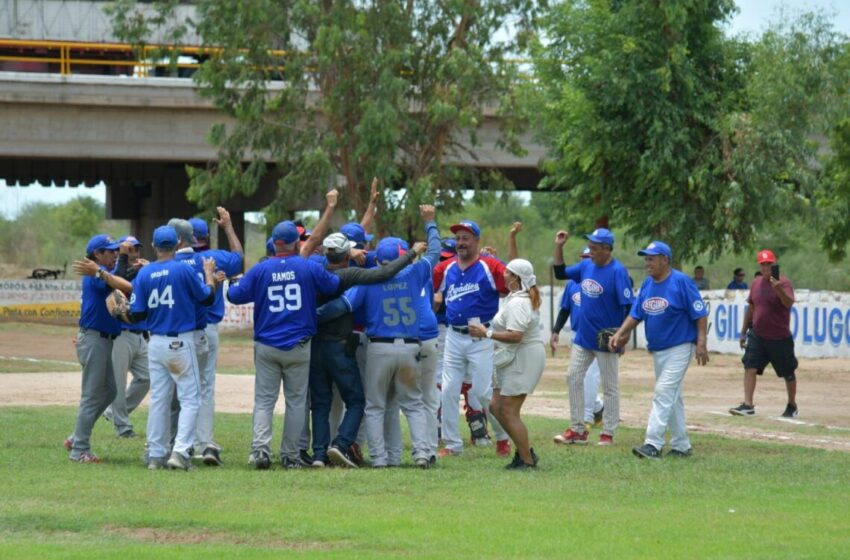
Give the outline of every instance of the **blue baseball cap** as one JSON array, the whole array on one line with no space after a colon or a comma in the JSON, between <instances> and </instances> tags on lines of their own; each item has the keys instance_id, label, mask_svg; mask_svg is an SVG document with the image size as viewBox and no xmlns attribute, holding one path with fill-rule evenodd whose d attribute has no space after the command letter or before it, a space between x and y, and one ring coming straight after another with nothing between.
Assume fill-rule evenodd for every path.
<instances>
[{"instance_id":1,"label":"blue baseball cap","mask_svg":"<svg viewBox=\"0 0 850 560\"><path fill-rule=\"evenodd\" d=\"M178 242L178 236L174 227L165 225L156 228L153 234L153 243L155 247L162 248L168 248L176 246Z\"/></svg>"},{"instance_id":2,"label":"blue baseball cap","mask_svg":"<svg viewBox=\"0 0 850 560\"><path fill-rule=\"evenodd\" d=\"M672 251L668 245L660 241L652 241L646 248L638 251L637 256L655 256L662 255L672 260Z\"/></svg>"},{"instance_id":3,"label":"blue baseball cap","mask_svg":"<svg viewBox=\"0 0 850 560\"><path fill-rule=\"evenodd\" d=\"M340 228L340 233L344 234L349 240L355 243L364 245L373 239L373 235L366 233L364 228L359 223L353 222L348 222Z\"/></svg>"},{"instance_id":4,"label":"blue baseball cap","mask_svg":"<svg viewBox=\"0 0 850 560\"><path fill-rule=\"evenodd\" d=\"M611 245L609 246L614 247L614 234L610 230L603 228L598 228L590 234L583 235L582 237L587 240L595 243Z\"/></svg>"},{"instance_id":5,"label":"blue baseball cap","mask_svg":"<svg viewBox=\"0 0 850 560\"><path fill-rule=\"evenodd\" d=\"M135 237L131 235L127 235L129 236L124 236L119 239L118 244L120 245L128 241L132 243L136 247L140 247L144 245Z\"/></svg>"},{"instance_id":6,"label":"blue baseball cap","mask_svg":"<svg viewBox=\"0 0 850 560\"><path fill-rule=\"evenodd\" d=\"M266 250L267 256L273 256L277 253L276 252L274 245L274 239L273 237L269 237L266 244Z\"/></svg>"},{"instance_id":7,"label":"blue baseball cap","mask_svg":"<svg viewBox=\"0 0 850 560\"><path fill-rule=\"evenodd\" d=\"M403 240L396 237L388 237L381 240L376 247L376 260L380 263L389 262L396 259L402 254L407 251L407 244Z\"/></svg>"},{"instance_id":8,"label":"blue baseball cap","mask_svg":"<svg viewBox=\"0 0 850 560\"><path fill-rule=\"evenodd\" d=\"M118 250L120 243L115 242L114 238L105 234L100 234L91 238L86 247L86 254L92 254L98 250Z\"/></svg>"},{"instance_id":9,"label":"blue baseball cap","mask_svg":"<svg viewBox=\"0 0 850 560\"><path fill-rule=\"evenodd\" d=\"M456 234L460 231L467 231L471 233L476 238L480 237L480 227L474 222L470 220L465 220L451 226L450 229L451 232Z\"/></svg>"},{"instance_id":10,"label":"blue baseball cap","mask_svg":"<svg viewBox=\"0 0 850 560\"><path fill-rule=\"evenodd\" d=\"M300 233L294 222L290 221L282 221L275 226L272 233L272 237L273 241L281 241L285 244L290 244L296 242L300 237Z\"/></svg>"},{"instance_id":11,"label":"blue baseball cap","mask_svg":"<svg viewBox=\"0 0 850 560\"><path fill-rule=\"evenodd\" d=\"M207 223L202 219L195 217L188 220L191 225L193 229L193 234L196 239L200 240L200 239L209 237L209 229Z\"/></svg>"},{"instance_id":12,"label":"blue baseball cap","mask_svg":"<svg viewBox=\"0 0 850 560\"><path fill-rule=\"evenodd\" d=\"M445 258L450 258L456 255L456 240L453 238L444 238L441 245L442 247L440 257Z\"/></svg>"}]
</instances>

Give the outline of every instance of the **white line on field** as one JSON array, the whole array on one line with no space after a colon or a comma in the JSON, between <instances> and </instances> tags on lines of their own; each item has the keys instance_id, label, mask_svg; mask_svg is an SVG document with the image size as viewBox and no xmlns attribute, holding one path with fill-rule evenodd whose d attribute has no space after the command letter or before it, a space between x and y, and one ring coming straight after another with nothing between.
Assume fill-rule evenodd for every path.
<instances>
[{"instance_id":1,"label":"white line on field","mask_svg":"<svg viewBox=\"0 0 850 560\"><path fill-rule=\"evenodd\" d=\"M0 359L7 360L17 361L21 361L33 363L53 363L69 365L74 365L78 366L79 364L76 362L57 360L48 360L25 357L4 356L0 356Z\"/></svg>"}]
</instances>

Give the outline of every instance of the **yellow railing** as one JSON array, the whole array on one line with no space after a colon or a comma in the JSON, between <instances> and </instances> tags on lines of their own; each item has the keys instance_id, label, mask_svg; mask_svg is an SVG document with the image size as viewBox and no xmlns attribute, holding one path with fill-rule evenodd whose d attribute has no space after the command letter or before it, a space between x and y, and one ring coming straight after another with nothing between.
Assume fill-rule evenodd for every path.
<instances>
[{"instance_id":1,"label":"yellow railing","mask_svg":"<svg viewBox=\"0 0 850 560\"><path fill-rule=\"evenodd\" d=\"M178 62L173 64L169 61L161 60L164 53L190 56L197 55L208 57L221 53L224 49L213 47L154 45L146 45L139 47L121 43L91 43L83 42L0 39L0 62L19 62L58 65L59 74L72 75L74 66L99 66L124 68L129 67L133 68L133 75L144 77L149 76L152 69L165 68L196 69L200 67L199 62ZM286 55L285 51L270 51L272 55L282 57ZM103 56L103 52L114 53L116 57L112 58ZM9 54L13 49L26 52Z\"/></svg>"}]
</instances>

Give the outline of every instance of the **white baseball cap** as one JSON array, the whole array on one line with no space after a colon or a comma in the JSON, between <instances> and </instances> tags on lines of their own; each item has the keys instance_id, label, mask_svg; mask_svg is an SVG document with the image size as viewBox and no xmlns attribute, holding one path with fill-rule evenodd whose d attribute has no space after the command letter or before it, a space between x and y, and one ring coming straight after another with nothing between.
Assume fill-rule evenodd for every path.
<instances>
[{"instance_id":1,"label":"white baseball cap","mask_svg":"<svg viewBox=\"0 0 850 560\"><path fill-rule=\"evenodd\" d=\"M324 238L323 242L323 246L325 250L339 253L343 253L349 251L353 245L351 241L342 233L334 233Z\"/></svg>"},{"instance_id":2,"label":"white baseball cap","mask_svg":"<svg viewBox=\"0 0 850 560\"><path fill-rule=\"evenodd\" d=\"M506 267L509 271L520 278L522 289L527 290L536 285L536 277L534 273L533 266L528 260L522 259L514 259L509 262Z\"/></svg>"}]
</instances>

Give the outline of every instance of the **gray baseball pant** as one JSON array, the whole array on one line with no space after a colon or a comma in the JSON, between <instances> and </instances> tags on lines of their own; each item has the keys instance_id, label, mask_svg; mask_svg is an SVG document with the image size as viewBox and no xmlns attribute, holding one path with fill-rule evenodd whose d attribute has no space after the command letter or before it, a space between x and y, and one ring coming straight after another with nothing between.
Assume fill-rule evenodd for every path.
<instances>
[{"instance_id":1,"label":"gray baseball pant","mask_svg":"<svg viewBox=\"0 0 850 560\"><path fill-rule=\"evenodd\" d=\"M370 342L367 351L367 362L369 369L365 391L366 398L365 421L370 456L373 466L387 466L388 458L384 435L387 404L394 392L399 407L407 418L412 446L413 459L428 459L430 454L427 435L426 417L422 402L422 396L418 383L420 372L416 359L421 345L413 343L406 343L401 339L396 339L394 343L380 343Z\"/></svg>"},{"instance_id":2,"label":"gray baseball pant","mask_svg":"<svg viewBox=\"0 0 850 560\"><path fill-rule=\"evenodd\" d=\"M304 427L309 379L310 352L311 344L309 339L288 350L282 350L257 342L255 346L254 357L256 370L253 421L253 432L252 451L263 451L271 456L272 426L275 406L279 395L282 382L285 402L281 456L297 462L299 455L299 439Z\"/></svg>"},{"instance_id":3,"label":"gray baseball pant","mask_svg":"<svg viewBox=\"0 0 850 560\"><path fill-rule=\"evenodd\" d=\"M199 381L207 366L209 350L209 345L205 329L196 329L187 334L191 334L193 342L193 346L199 373ZM178 431L178 424L180 413L180 404L177 392L175 391L172 396L171 407L171 430L172 438ZM203 391L202 384L199 388L199 398ZM197 434L194 433L193 442L197 442ZM197 430L197 419L195 423Z\"/></svg>"},{"instance_id":4,"label":"gray baseball pant","mask_svg":"<svg viewBox=\"0 0 850 560\"><path fill-rule=\"evenodd\" d=\"M199 362L201 377L201 405L198 414L195 443L195 449L198 454L203 453L204 449L209 446L220 449L214 441L215 380L216 376L217 359L219 351L219 333L217 324L208 324L204 331L206 342L207 351L205 355L199 354Z\"/></svg>"},{"instance_id":5,"label":"gray baseball pant","mask_svg":"<svg viewBox=\"0 0 850 560\"><path fill-rule=\"evenodd\" d=\"M147 394L150 386L150 378L148 364L148 344L143 335L125 330L113 341L112 354L112 363L116 387L116 396L105 414L112 419L116 433L120 435L133 431L133 426L129 420L129 416L140 404ZM132 374L133 378L128 387L127 383L127 375L128 371Z\"/></svg>"},{"instance_id":6,"label":"gray baseball pant","mask_svg":"<svg viewBox=\"0 0 850 560\"><path fill-rule=\"evenodd\" d=\"M76 346L77 357L82 367L81 390L80 404L76 420L70 457L75 460L84 452L90 451L90 439L93 425L114 399L116 394L115 378L112 367L111 358L113 339L102 337L100 332L90 329L80 329Z\"/></svg>"},{"instance_id":7,"label":"gray baseball pant","mask_svg":"<svg viewBox=\"0 0 850 560\"><path fill-rule=\"evenodd\" d=\"M603 390L603 426L602 433L613 436L619 422L619 399L618 370L619 354L587 349L573 343L567 373L567 381L569 388L571 427L575 433L582 433L586 431L584 420L585 403L584 382L587 371L595 359L599 367L600 379Z\"/></svg>"}]
</instances>

